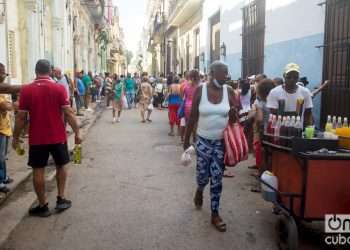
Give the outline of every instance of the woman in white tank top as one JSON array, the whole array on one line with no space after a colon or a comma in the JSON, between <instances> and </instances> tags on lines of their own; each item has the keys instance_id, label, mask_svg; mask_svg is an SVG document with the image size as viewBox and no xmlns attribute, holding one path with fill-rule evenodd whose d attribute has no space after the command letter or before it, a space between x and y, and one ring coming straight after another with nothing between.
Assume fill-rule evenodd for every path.
<instances>
[{"instance_id":1,"label":"woman in white tank top","mask_svg":"<svg viewBox=\"0 0 350 250\"><path fill-rule=\"evenodd\" d=\"M197 88L194 94L191 114L186 129L184 147L185 151L190 145L190 135L198 123L196 144L197 158L197 189L194 201L195 205L198 209L202 207L203 201L203 190L210 180L211 206L211 213L212 215L211 222L219 232L226 232L226 226L219 214L220 197L222 190L222 179L225 167L224 162L224 143L223 138L224 130L229 122L235 122L240 108L239 102L232 88L225 85L228 73L227 65L219 61L215 61L210 67L210 78L208 82Z\"/></svg>"}]
</instances>

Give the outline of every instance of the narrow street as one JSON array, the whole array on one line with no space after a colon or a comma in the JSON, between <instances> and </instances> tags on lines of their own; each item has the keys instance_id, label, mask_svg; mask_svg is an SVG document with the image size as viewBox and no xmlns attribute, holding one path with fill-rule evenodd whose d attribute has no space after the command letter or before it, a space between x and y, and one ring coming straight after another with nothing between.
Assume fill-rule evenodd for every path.
<instances>
[{"instance_id":1,"label":"narrow street","mask_svg":"<svg viewBox=\"0 0 350 250\"><path fill-rule=\"evenodd\" d=\"M202 212L195 210L192 201L195 188L195 175L194 166L184 168L179 161L182 150L176 138L167 137L167 111L155 111L152 124L141 124L136 110L124 112L121 124L111 124L111 111L107 110L92 129L84 143L84 160L81 166L71 165L67 196L73 200L73 207L64 213L45 219L25 217L23 221L14 231L8 240L0 249L36 249L162 249L255 249L260 250L277 249L274 229L275 217L271 212L271 205L263 201L259 195L249 191L253 180L245 163L235 169L236 178L225 179L221 213L228 226L228 233L218 233L210 224L209 193L207 188ZM50 207L54 206L56 193L51 192L50 197Z\"/></svg>"}]
</instances>

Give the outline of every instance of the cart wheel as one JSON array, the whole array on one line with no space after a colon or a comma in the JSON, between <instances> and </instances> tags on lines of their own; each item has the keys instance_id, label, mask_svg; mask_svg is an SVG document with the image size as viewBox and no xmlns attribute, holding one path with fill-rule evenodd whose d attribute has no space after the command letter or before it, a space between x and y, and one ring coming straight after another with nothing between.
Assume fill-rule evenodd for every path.
<instances>
[{"instance_id":1,"label":"cart wheel","mask_svg":"<svg viewBox=\"0 0 350 250\"><path fill-rule=\"evenodd\" d=\"M276 228L278 237L278 244L280 249L285 250L297 250L298 248L298 229L295 221L293 217L291 216L284 215L280 216L277 222Z\"/></svg>"}]
</instances>

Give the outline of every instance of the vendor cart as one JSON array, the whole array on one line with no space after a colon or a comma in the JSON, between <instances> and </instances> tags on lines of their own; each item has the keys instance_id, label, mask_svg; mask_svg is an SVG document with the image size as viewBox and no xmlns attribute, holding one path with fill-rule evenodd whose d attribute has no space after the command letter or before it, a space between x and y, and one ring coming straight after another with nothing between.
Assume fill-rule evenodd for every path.
<instances>
[{"instance_id":1,"label":"vendor cart","mask_svg":"<svg viewBox=\"0 0 350 250\"><path fill-rule=\"evenodd\" d=\"M343 151L325 152L315 150L311 151L305 149L305 143L300 138L298 143L292 143L293 138L283 138L284 143L277 143L273 140L266 140L262 142L265 150L265 161L269 163L268 167L278 180L278 190L259 178L262 183L277 193L277 199L274 204L279 212L279 217L276 228L279 235L279 244L282 249L287 249L294 250L298 249L298 226L300 222L324 221L325 214L350 214L350 152ZM323 144L315 142L313 145Z\"/></svg>"}]
</instances>

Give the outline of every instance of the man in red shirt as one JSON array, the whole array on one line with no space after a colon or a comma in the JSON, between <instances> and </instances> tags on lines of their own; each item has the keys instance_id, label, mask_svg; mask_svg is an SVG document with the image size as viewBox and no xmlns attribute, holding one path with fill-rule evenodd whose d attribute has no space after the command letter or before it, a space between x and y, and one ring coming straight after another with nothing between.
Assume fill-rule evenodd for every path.
<instances>
[{"instance_id":1,"label":"man in red shirt","mask_svg":"<svg viewBox=\"0 0 350 250\"><path fill-rule=\"evenodd\" d=\"M45 60L39 60L36 65L35 69L37 78L30 84L24 86L20 92L19 111L16 117L15 128L13 139L13 147L16 148L19 142L19 137L27 122L29 117L29 156L28 165L33 168L33 180L34 188L39 200L39 205L30 209L29 214L33 216L47 217L51 215L45 195L45 167L47 166L50 153L56 163L56 176L58 191L56 210L60 212L71 207L71 201L64 198L64 193L67 174L65 166L70 161L67 145L67 135L65 130L64 117L75 132L75 143L80 145L81 141L79 134L79 127L73 111L70 106L69 99L67 93L62 85L57 84L50 78L51 68L49 61Z\"/></svg>"}]
</instances>

